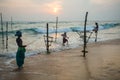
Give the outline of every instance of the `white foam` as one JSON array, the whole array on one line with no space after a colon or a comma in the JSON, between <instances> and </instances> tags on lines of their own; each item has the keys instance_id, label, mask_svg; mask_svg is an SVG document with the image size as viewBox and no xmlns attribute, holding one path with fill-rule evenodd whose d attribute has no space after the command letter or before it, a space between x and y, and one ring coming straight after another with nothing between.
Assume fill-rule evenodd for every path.
<instances>
[{"instance_id":1,"label":"white foam","mask_svg":"<svg viewBox=\"0 0 120 80\"><path fill-rule=\"evenodd\" d=\"M6 62L3 62L7 65L11 65L11 62L15 60L16 59L11 59L7 60Z\"/></svg>"},{"instance_id":2,"label":"white foam","mask_svg":"<svg viewBox=\"0 0 120 80\"><path fill-rule=\"evenodd\" d=\"M1 71L4 69L0 68L0 72Z\"/></svg>"}]
</instances>

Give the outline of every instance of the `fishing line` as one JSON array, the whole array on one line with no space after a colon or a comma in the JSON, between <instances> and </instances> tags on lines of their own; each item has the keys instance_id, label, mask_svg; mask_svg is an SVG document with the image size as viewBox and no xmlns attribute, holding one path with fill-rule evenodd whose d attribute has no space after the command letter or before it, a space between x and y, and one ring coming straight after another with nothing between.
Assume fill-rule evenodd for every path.
<instances>
[{"instance_id":1,"label":"fishing line","mask_svg":"<svg viewBox=\"0 0 120 80\"><path fill-rule=\"evenodd\" d=\"M34 43L39 39L42 37L40 37L36 39L27 44L26 46L28 46Z\"/></svg>"}]
</instances>

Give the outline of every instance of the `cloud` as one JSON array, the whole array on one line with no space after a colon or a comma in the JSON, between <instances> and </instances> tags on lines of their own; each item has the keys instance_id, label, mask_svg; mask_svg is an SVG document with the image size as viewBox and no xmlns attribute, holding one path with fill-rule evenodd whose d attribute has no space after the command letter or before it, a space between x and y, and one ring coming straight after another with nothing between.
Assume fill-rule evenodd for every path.
<instances>
[{"instance_id":1,"label":"cloud","mask_svg":"<svg viewBox=\"0 0 120 80\"><path fill-rule=\"evenodd\" d=\"M5 7L11 7L9 8L16 7L22 7L20 8L24 7L33 6L32 2L29 0L6 0L6 2L4 2L0 3L0 6Z\"/></svg>"},{"instance_id":2,"label":"cloud","mask_svg":"<svg viewBox=\"0 0 120 80\"><path fill-rule=\"evenodd\" d=\"M45 9L45 11L51 14L59 14L62 9L62 2L60 1L55 1L47 3L46 3L43 5ZM57 13L54 12L56 12L55 9L57 9Z\"/></svg>"},{"instance_id":3,"label":"cloud","mask_svg":"<svg viewBox=\"0 0 120 80\"><path fill-rule=\"evenodd\" d=\"M120 3L120 0L91 0L89 1L93 4L100 5L106 5L113 4Z\"/></svg>"},{"instance_id":4,"label":"cloud","mask_svg":"<svg viewBox=\"0 0 120 80\"><path fill-rule=\"evenodd\" d=\"M0 11L6 15L8 17L14 16L19 19L24 18L26 19L26 17L35 18L39 19L39 17L43 18L43 17L47 19L53 17L57 16L56 15L65 19L84 19L84 15L87 10L89 13L89 18L93 19L100 19L101 17L102 16L108 18L119 18L117 17L113 17L116 16L114 15L119 16L120 11L119 7L120 3L120 0L0 0ZM21 17L22 16L24 17Z\"/></svg>"},{"instance_id":5,"label":"cloud","mask_svg":"<svg viewBox=\"0 0 120 80\"><path fill-rule=\"evenodd\" d=\"M0 4L0 8L5 8L9 10L10 11L14 11L12 12L17 11L19 11L20 10L24 12L25 11L26 12L30 10L32 11L30 12L40 12L38 13L42 12L41 13L47 12L51 13L54 11L52 10L56 8L60 11L62 8L62 0L61 1L59 0L51 0L53 1L49 0L6 0L6 3L5 1L1 3Z\"/></svg>"}]
</instances>

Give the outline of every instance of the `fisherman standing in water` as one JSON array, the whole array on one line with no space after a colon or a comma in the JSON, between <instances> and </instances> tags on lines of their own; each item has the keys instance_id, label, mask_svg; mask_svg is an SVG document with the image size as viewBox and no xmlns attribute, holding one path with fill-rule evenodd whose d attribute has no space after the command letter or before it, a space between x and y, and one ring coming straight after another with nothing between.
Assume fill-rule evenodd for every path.
<instances>
[{"instance_id":1,"label":"fisherman standing in water","mask_svg":"<svg viewBox=\"0 0 120 80\"><path fill-rule=\"evenodd\" d=\"M64 34L60 35L63 36L63 46L65 46L66 41L68 46L68 40L67 33L65 31Z\"/></svg>"},{"instance_id":2,"label":"fisherman standing in water","mask_svg":"<svg viewBox=\"0 0 120 80\"><path fill-rule=\"evenodd\" d=\"M97 22L95 22L95 26L96 25L93 30L95 33L96 39L95 37L95 42L97 42L97 38L98 30L99 27Z\"/></svg>"},{"instance_id":3,"label":"fisherman standing in water","mask_svg":"<svg viewBox=\"0 0 120 80\"><path fill-rule=\"evenodd\" d=\"M22 32L21 31L17 31L15 35L16 37L17 35L16 41L18 48L16 55L16 61L18 68L15 70L21 70L23 67L25 55L26 49L25 50L26 45L23 45L23 42L21 38L22 36Z\"/></svg>"}]
</instances>

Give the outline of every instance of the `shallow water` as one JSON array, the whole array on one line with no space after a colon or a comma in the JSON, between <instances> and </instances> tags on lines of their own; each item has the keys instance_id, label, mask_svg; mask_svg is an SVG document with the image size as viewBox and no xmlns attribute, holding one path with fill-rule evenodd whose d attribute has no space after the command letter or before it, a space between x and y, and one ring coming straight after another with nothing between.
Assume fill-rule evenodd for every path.
<instances>
[{"instance_id":1,"label":"shallow water","mask_svg":"<svg viewBox=\"0 0 120 80\"><path fill-rule=\"evenodd\" d=\"M25 55L28 57L39 53L46 53L46 47L44 38L45 32L46 22L38 23L17 23L17 22L12 26L12 30L10 26L9 28L8 43L8 51L7 49L3 49L2 42L2 36L0 32L0 64L2 64L0 67L0 72L11 71L11 69L15 69L16 67L16 65L15 64L11 64L12 61L15 60L16 52L17 51L16 38L14 35L16 31L17 30L21 30L23 34L23 36L22 38L24 43L22 44L27 44L26 50L27 50ZM75 32L74 32L70 29L72 28L80 30L84 28L83 27L84 23L82 22L62 22L58 24L58 30L59 32L57 36L57 40L55 43L55 36L54 32L55 28L55 23L49 23L49 27L51 31L50 36L54 37L53 41L50 47L50 52L66 50L64 49L70 49L80 47L84 46L83 45L83 38L79 38L82 36L77 34L79 33ZM101 27L98 33L98 41L103 41L107 40L116 39L120 38L120 25L117 23L120 23L120 22L99 22L99 26ZM106 80L106 76L109 76L108 73L111 72L110 74L111 76L112 72L114 73L119 73L119 70L118 72L112 69L115 69L109 66L112 65L110 64L115 65L111 63L109 64L103 63L104 65L102 71L107 70L103 75L99 74L97 74L93 72L94 75L97 75L97 78L96 76L92 76L91 80L99 79L100 80ZM61 33L62 35L64 31L66 31L69 38L69 45L63 46L62 45L62 38ZM95 35L94 32L89 40L88 44L90 43L94 43L95 37ZM88 30L94 27L94 22L88 22L87 26ZM44 75L44 73L40 73L34 72L32 74L40 74ZM66 66L68 66L65 62L66 62L64 58L61 63L64 62ZM46 60L44 60L48 58L44 58L43 60L41 58L41 61L47 61ZM32 73L30 72L25 72L25 74L30 74ZM33 63L32 61L28 62L30 61L27 62L32 64L30 65L33 65ZM46 67L46 68L43 66L45 68L45 72L47 68L48 69L50 68ZM87 36L91 35L89 34L91 33L87 33ZM69 73L65 73L65 75L69 75ZM60 59L55 57L57 56L54 56L55 59ZM69 61L68 60L69 64L71 65L71 62ZM52 56L52 61L50 61L50 64L53 60L53 58ZM92 60L92 62L96 61L96 59L94 60ZM42 63L46 65L48 65L44 62ZM57 62L58 66L62 66L63 65L59 65ZM58 70L52 70L55 72ZM99 61L95 63L98 64ZM96 64L94 67L97 67ZM54 69L53 66L51 69ZM117 26L114 24L118 24ZM30 68L28 71L31 70ZM73 61L73 59L70 60ZM78 60L74 61L77 62L77 61ZM14 75L16 75L15 72ZM83 75L82 73L81 77ZM6 43L5 40L4 42ZM70 54L69 56L71 57ZM93 59L95 58L90 58ZM64 70L64 65L63 68ZM86 69L88 68L87 66ZM51 70L49 71L52 72ZM66 77L61 77L64 78ZM5 37L4 39L6 39ZM101 57L100 55L99 57ZM37 64L36 62L35 64ZM66 68L67 71L67 67ZM84 66L83 68L85 68ZM91 68L93 69L93 67ZM44 33L41 33L42 32ZM6 44L5 45L6 47ZM100 59L101 61L101 58ZM105 58L104 59L105 61ZM81 68L81 65L80 66ZM46 75L45 76L46 78Z\"/></svg>"},{"instance_id":2,"label":"shallow water","mask_svg":"<svg viewBox=\"0 0 120 80\"><path fill-rule=\"evenodd\" d=\"M3 47L2 40L2 36L0 32L0 52L1 56L5 56L10 57L10 58L15 57L17 48L16 41L16 37L14 35L16 31L17 30L21 30L23 34L23 36L22 38L24 43L23 44L27 45L27 49L26 56L29 56L40 53L45 53L46 51L45 39L44 35L46 35L46 22L14 22L11 28L10 24L9 26L8 45L8 49L5 49L6 45L6 38L4 38L4 50ZM51 43L50 50L51 52L55 51L59 51L67 49L75 48L83 45L83 38L79 38L84 34L80 35L78 35L77 32L71 30L75 29L73 30L83 31L84 22L76 22L72 21L74 22L59 22L58 25L58 29L57 40L55 43L55 22L50 22L49 25L49 32L50 32L49 36L53 37L53 42ZM99 24L98 41L103 41L107 40L120 38L120 23L118 22L98 22ZM69 37L68 42L69 40L69 45L63 46L62 45L62 38L61 34L64 32L67 32L67 36ZM87 30L89 30L91 31L94 26L94 22L88 22L87 26ZM94 32L89 40L89 43L93 43L95 39L95 35ZM87 33L88 38L90 34L91 33ZM5 37L6 37L5 33L4 36ZM4 30L5 32L5 29Z\"/></svg>"}]
</instances>

